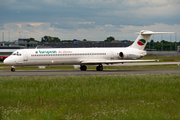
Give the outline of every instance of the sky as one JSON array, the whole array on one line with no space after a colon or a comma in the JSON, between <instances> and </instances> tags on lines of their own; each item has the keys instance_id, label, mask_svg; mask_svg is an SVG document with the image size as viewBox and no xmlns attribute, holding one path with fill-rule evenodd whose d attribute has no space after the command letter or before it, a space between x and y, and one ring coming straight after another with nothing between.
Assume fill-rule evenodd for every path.
<instances>
[{"instance_id":1,"label":"sky","mask_svg":"<svg viewBox=\"0 0 180 120\"><path fill-rule=\"evenodd\" d=\"M89 41L104 41L107 37L112 36L117 40L123 40L125 39L134 41L138 35L134 34L143 30L149 30L157 32L174 32L177 34L169 35L164 35L162 36L158 35L151 37L156 41L160 41L162 37L166 40L180 41L180 0L25 0L0 0L0 41L13 41L19 38L34 38L37 40L41 41L41 37L47 36L58 37L62 40L71 40L76 39L81 40L86 39Z\"/></svg>"}]
</instances>

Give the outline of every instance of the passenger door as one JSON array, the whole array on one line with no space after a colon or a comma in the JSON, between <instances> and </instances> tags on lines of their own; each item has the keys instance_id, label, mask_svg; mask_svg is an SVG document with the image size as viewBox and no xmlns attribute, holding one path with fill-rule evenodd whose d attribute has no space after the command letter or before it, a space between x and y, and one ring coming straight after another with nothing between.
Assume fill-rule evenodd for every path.
<instances>
[{"instance_id":1,"label":"passenger door","mask_svg":"<svg viewBox=\"0 0 180 120\"><path fill-rule=\"evenodd\" d=\"M28 56L26 51L23 51L23 61L28 61Z\"/></svg>"},{"instance_id":2,"label":"passenger door","mask_svg":"<svg viewBox=\"0 0 180 120\"><path fill-rule=\"evenodd\" d=\"M111 54L111 58L109 59L114 60L114 51L110 51L112 52L109 54Z\"/></svg>"}]
</instances>

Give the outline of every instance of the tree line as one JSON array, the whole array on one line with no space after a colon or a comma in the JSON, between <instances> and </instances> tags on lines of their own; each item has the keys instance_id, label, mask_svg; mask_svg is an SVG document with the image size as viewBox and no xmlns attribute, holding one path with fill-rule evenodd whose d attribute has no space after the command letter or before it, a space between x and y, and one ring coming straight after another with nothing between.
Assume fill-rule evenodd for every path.
<instances>
[{"instance_id":1,"label":"tree line","mask_svg":"<svg viewBox=\"0 0 180 120\"><path fill-rule=\"evenodd\" d=\"M41 42L60 42L61 40L57 37L45 36L41 38Z\"/></svg>"},{"instance_id":2,"label":"tree line","mask_svg":"<svg viewBox=\"0 0 180 120\"><path fill-rule=\"evenodd\" d=\"M80 41L80 40L75 40L77 39L71 40L62 40L57 37L45 36L41 38L41 42L67 42ZM109 37L107 37L105 41L104 39L104 42L110 42L115 41L115 38L111 36ZM85 39L81 40L83 41L88 41ZM33 39L35 38L30 38ZM32 39L32 41L33 41L33 40Z\"/></svg>"},{"instance_id":3,"label":"tree line","mask_svg":"<svg viewBox=\"0 0 180 120\"><path fill-rule=\"evenodd\" d=\"M160 41L155 42L152 40L150 40L147 44L145 48L147 50L155 50L159 51L163 50L164 51L177 50L177 46L180 46L180 42L171 42L164 40L163 40L159 42ZM80 40L62 40L57 37L45 36L41 38L41 42L69 42L78 41L82 41ZM109 37L108 37L103 41L106 42L111 42L115 41L115 38L111 36ZM123 42L132 42L129 40L120 40ZM30 41L38 41L33 38L30 38ZM81 40L84 41L88 41L85 39Z\"/></svg>"},{"instance_id":4,"label":"tree line","mask_svg":"<svg viewBox=\"0 0 180 120\"><path fill-rule=\"evenodd\" d=\"M165 51L177 50L177 46L180 46L180 42L175 42L177 41L171 42L164 40L163 39L160 43L159 41L155 42L152 40L149 42L148 42L145 48L146 49L151 49L149 50L155 49L153 50L162 51L160 50Z\"/></svg>"}]
</instances>

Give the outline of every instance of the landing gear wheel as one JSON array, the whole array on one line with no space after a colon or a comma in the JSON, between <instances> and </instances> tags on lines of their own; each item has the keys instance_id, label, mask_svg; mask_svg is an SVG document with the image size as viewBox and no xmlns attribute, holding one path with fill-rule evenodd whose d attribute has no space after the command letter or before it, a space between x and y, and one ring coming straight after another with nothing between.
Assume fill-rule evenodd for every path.
<instances>
[{"instance_id":1,"label":"landing gear wheel","mask_svg":"<svg viewBox=\"0 0 180 120\"><path fill-rule=\"evenodd\" d=\"M98 64L100 65L96 67L96 70L99 71L103 71L103 67L102 64Z\"/></svg>"},{"instance_id":2,"label":"landing gear wheel","mask_svg":"<svg viewBox=\"0 0 180 120\"><path fill-rule=\"evenodd\" d=\"M86 71L87 69L86 65L81 65L80 69L82 70L80 71Z\"/></svg>"},{"instance_id":3,"label":"landing gear wheel","mask_svg":"<svg viewBox=\"0 0 180 120\"><path fill-rule=\"evenodd\" d=\"M11 68L11 71L14 72L15 72L15 68Z\"/></svg>"},{"instance_id":4,"label":"landing gear wheel","mask_svg":"<svg viewBox=\"0 0 180 120\"><path fill-rule=\"evenodd\" d=\"M15 67L13 66L11 66L11 71L14 72L15 72Z\"/></svg>"}]
</instances>

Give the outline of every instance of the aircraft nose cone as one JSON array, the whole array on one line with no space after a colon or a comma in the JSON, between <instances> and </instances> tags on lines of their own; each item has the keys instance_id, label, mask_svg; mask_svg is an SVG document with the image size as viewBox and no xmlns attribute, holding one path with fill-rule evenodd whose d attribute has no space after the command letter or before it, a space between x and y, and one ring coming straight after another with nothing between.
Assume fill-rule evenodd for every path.
<instances>
[{"instance_id":1,"label":"aircraft nose cone","mask_svg":"<svg viewBox=\"0 0 180 120\"><path fill-rule=\"evenodd\" d=\"M7 65L8 61L7 58L2 62Z\"/></svg>"},{"instance_id":2,"label":"aircraft nose cone","mask_svg":"<svg viewBox=\"0 0 180 120\"><path fill-rule=\"evenodd\" d=\"M12 65L12 61L8 58L7 58L2 62L7 65Z\"/></svg>"}]
</instances>

